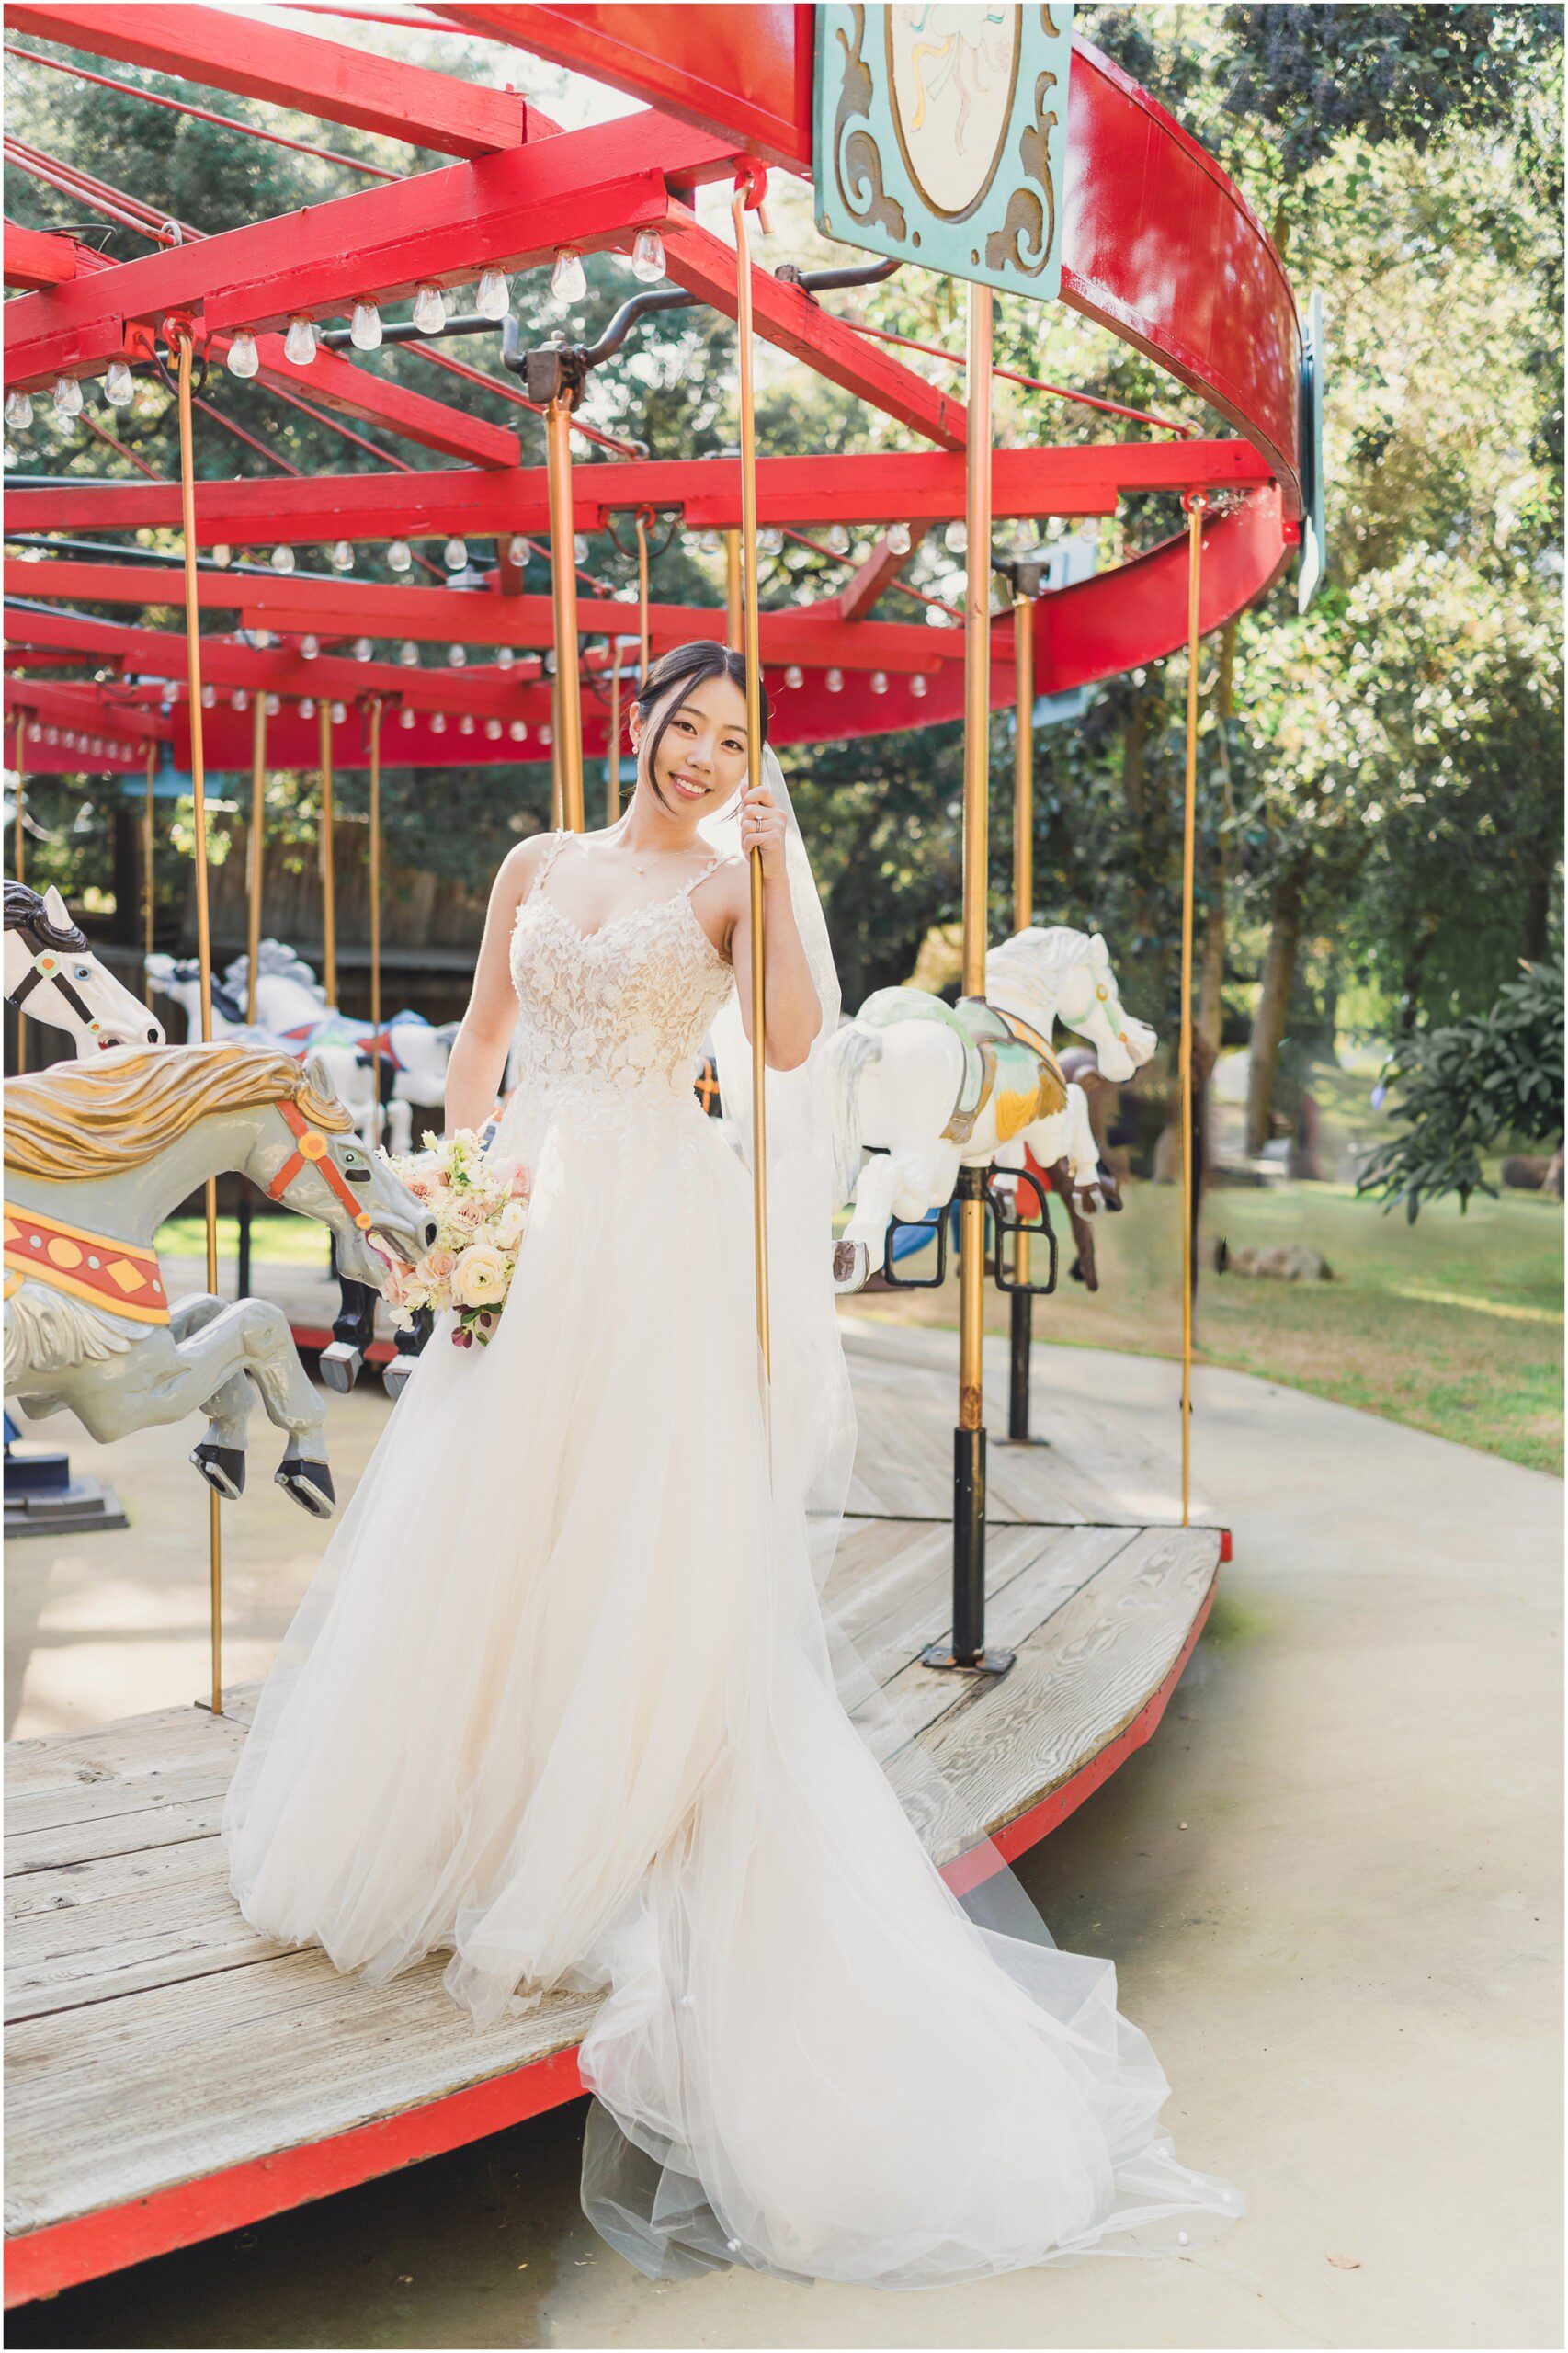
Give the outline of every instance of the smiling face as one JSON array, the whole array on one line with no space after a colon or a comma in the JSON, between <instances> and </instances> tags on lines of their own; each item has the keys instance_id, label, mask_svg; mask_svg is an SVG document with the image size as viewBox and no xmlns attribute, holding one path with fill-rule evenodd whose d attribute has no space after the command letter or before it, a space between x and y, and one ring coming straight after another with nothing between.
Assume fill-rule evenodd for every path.
<instances>
[{"instance_id":1,"label":"smiling face","mask_svg":"<svg viewBox=\"0 0 1568 2353\"><path fill-rule=\"evenodd\" d=\"M745 781L747 764L746 699L738 685L721 673L670 690L675 700L658 704L645 722L641 707L634 707L631 720L631 741L638 756L638 791L649 794L661 810L674 819L699 818L726 805ZM651 769L648 752L657 741Z\"/></svg>"}]
</instances>

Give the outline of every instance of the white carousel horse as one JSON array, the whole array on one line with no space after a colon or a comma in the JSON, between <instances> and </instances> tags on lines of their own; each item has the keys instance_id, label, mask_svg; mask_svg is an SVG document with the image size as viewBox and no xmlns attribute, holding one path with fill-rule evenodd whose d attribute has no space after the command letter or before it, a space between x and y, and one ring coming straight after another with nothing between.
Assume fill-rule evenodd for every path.
<instances>
[{"instance_id":1,"label":"white carousel horse","mask_svg":"<svg viewBox=\"0 0 1568 2353\"><path fill-rule=\"evenodd\" d=\"M73 921L59 890L51 885L43 894L8 879L4 887L4 988L6 1000L31 1018L71 1034L80 1058L114 1047L163 1044L166 1035L160 1021L94 956L85 934Z\"/></svg>"},{"instance_id":2,"label":"white carousel horse","mask_svg":"<svg viewBox=\"0 0 1568 2353\"><path fill-rule=\"evenodd\" d=\"M333 1026L318 1020L310 1036L280 1035L268 1022L248 1023L244 995L214 978L211 986L211 1024L214 1040L267 1045L302 1061L308 1054L319 1052L327 1069L334 1096L349 1110L356 1133L369 1145L377 1142L381 1127L374 1074L355 1045L334 1034L318 1035ZM157 954L146 960L149 985L168 996L185 1012L188 1040L199 1038L201 995L198 961ZM392 1150L406 1150L407 1128L397 1141L397 1123L388 1120Z\"/></svg>"},{"instance_id":3,"label":"white carousel horse","mask_svg":"<svg viewBox=\"0 0 1568 2353\"><path fill-rule=\"evenodd\" d=\"M209 1427L190 1459L221 1496L236 1497L244 1486L246 1431L256 1394L288 1441L276 1480L309 1512L328 1517L335 1495L325 1454L324 1407L300 1360L282 1309L253 1296L229 1303L207 1293L168 1302L154 1240L165 1218L209 1178L228 1170L245 1174L274 1199L329 1225L341 1265L358 1279L373 1281L386 1262L370 1232L411 1262L435 1243L436 1222L377 1156L361 1145L319 1059L303 1065L270 1045L215 1043L127 1051L11 1080L5 1090L5 1385L34 1416L69 1408L99 1441L203 1411Z\"/></svg>"},{"instance_id":4,"label":"white carousel horse","mask_svg":"<svg viewBox=\"0 0 1568 2353\"><path fill-rule=\"evenodd\" d=\"M285 943L271 939L260 942L256 996L258 1015L270 1029L304 1051L347 1043L372 1063L378 1055L391 1066L392 1081L387 1107L391 1150L408 1150L415 1112L439 1112L444 1102L449 1062L459 1024L434 1025L410 1008L400 1009L377 1031L371 1023L347 1017L330 1006L312 968ZM248 959L241 955L227 969L224 979L231 991L243 997L248 989Z\"/></svg>"},{"instance_id":5,"label":"white carousel horse","mask_svg":"<svg viewBox=\"0 0 1568 2353\"><path fill-rule=\"evenodd\" d=\"M835 1253L838 1289L857 1290L882 1260L891 1220L920 1221L951 1199L960 1166L997 1165L1005 1173L1021 1169L1025 1144L1043 1167L1066 1160L1074 1191L1087 1208L1099 1205L1100 1169L1085 1093L1063 1078L1051 1046L1058 1020L1093 1042L1107 1077L1128 1080L1154 1052L1155 1032L1124 1013L1104 938L1062 926L1029 927L987 954L986 995L950 1006L925 991L901 987L875 992L829 1044L839 1151L837 1198L853 1199L853 1213Z\"/></svg>"}]
</instances>

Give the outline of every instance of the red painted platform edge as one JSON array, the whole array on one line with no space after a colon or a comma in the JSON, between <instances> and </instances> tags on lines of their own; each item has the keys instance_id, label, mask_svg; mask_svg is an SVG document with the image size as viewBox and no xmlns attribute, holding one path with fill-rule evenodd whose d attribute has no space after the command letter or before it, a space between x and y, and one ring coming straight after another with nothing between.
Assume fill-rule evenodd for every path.
<instances>
[{"instance_id":1,"label":"red painted platform edge","mask_svg":"<svg viewBox=\"0 0 1568 2353\"><path fill-rule=\"evenodd\" d=\"M317 1351L324 1350L332 1342L333 1335L329 1328L297 1324L291 1326L291 1336L298 1349ZM383 1366L393 1359L396 1353L394 1343L377 1339L371 1341L364 1353L364 1361L370 1365Z\"/></svg>"},{"instance_id":2,"label":"red painted platform edge","mask_svg":"<svg viewBox=\"0 0 1568 2353\"><path fill-rule=\"evenodd\" d=\"M15 2236L7 2242L5 2275L6 2310L251 2223L508 2128L577 2096L583 2089L574 2048L403 2114L158 2192L152 2197ZM1179 1654L1163 1683L1119 1735L1074 1777L980 1848L944 1866L942 1875L957 1895L977 1884L1045 1836L1108 1780L1128 1756L1153 1737L1201 1633L1218 1588L1217 1570ZM1221 1530L1221 1560L1229 1559L1230 1530Z\"/></svg>"}]
</instances>

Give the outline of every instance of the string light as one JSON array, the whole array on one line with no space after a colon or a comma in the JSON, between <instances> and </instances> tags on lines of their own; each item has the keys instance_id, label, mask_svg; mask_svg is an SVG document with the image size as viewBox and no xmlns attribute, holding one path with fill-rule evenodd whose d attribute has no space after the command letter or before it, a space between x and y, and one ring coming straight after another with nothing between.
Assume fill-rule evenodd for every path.
<instances>
[{"instance_id":1,"label":"string light","mask_svg":"<svg viewBox=\"0 0 1568 2353\"><path fill-rule=\"evenodd\" d=\"M412 312L412 320L417 331L427 335L438 335L446 324L446 308L440 290L426 282L417 288Z\"/></svg>"},{"instance_id":2,"label":"string light","mask_svg":"<svg viewBox=\"0 0 1568 2353\"><path fill-rule=\"evenodd\" d=\"M389 566L395 574L406 573L412 566L412 551L406 540L397 539L389 544L387 558Z\"/></svg>"},{"instance_id":3,"label":"string light","mask_svg":"<svg viewBox=\"0 0 1568 2353\"><path fill-rule=\"evenodd\" d=\"M346 573L352 570L355 559L353 547L347 540L341 539L333 545L330 559L333 568L339 572Z\"/></svg>"},{"instance_id":4,"label":"string light","mask_svg":"<svg viewBox=\"0 0 1568 2353\"><path fill-rule=\"evenodd\" d=\"M528 551L525 540L519 536L514 536L509 540L507 550L507 560L515 566L520 569L525 564Z\"/></svg>"},{"instance_id":5,"label":"string light","mask_svg":"<svg viewBox=\"0 0 1568 2353\"><path fill-rule=\"evenodd\" d=\"M234 335L229 346L225 362L228 371L238 379L252 379L258 373L259 355L255 335L247 331L241 331Z\"/></svg>"},{"instance_id":6,"label":"string light","mask_svg":"<svg viewBox=\"0 0 1568 2353\"><path fill-rule=\"evenodd\" d=\"M401 645L398 657L400 665L407 668L415 668L419 666L419 651L416 642L411 640L404 640Z\"/></svg>"},{"instance_id":7,"label":"string light","mask_svg":"<svg viewBox=\"0 0 1568 2353\"><path fill-rule=\"evenodd\" d=\"M449 645L448 655L449 665L454 668L465 667L467 659L466 649L460 642Z\"/></svg>"},{"instance_id":8,"label":"string light","mask_svg":"<svg viewBox=\"0 0 1568 2353\"><path fill-rule=\"evenodd\" d=\"M699 542L699 551L710 555L719 553L722 546L720 535L717 530L710 529L701 533Z\"/></svg>"},{"instance_id":9,"label":"string light","mask_svg":"<svg viewBox=\"0 0 1568 2353\"><path fill-rule=\"evenodd\" d=\"M248 707L248 695L245 689L242 688L235 690L231 697L231 706L235 712L243 713Z\"/></svg>"},{"instance_id":10,"label":"string light","mask_svg":"<svg viewBox=\"0 0 1568 2353\"><path fill-rule=\"evenodd\" d=\"M459 733L466 736L473 734L474 729L474 720L472 714L465 712L461 715L459 724Z\"/></svg>"},{"instance_id":11,"label":"string light","mask_svg":"<svg viewBox=\"0 0 1568 2353\"><path fill-rule=\"evenodd\" d=\"M800 665L792 664L786 668L785 678L786 686L792 689L799 689L803 685L803 671Z\"/></svg>"},{"instance_id":12,"label":"string light","mask_svg":"<svg viewBox=\"0 0 1568 2353\"><path fill-rule=\"evenodd\" d=\"M25 391L12 390L6 394L4 409L4 417L6 427L20 432L29 428L33 420L33 408L30 397Z\"/></svg>"},{"instance_id":13,"label":"string light","mask_svg":"<svg viewBox=\"0 0 1568 2353\"><path fill-rule=\"evenodd\" d=\"M502 730L499 719L492 718L485 722L485 734L487 739L493 741L500 740Z\"/></svg>"},{"instance_id":14,"label":"string light","mask_svg":"<svg viewBox=\"0 0 1568 2353\"><path fill-rule=\"evenodd\" d=\"M402 729L406 730L412 729L415 722L415 714L412 709L405 707L399 712L399 724Z\"/></svg>"},{"instance_id":15,"label":"string light","mask_svg":"<svg viewBox=\"0 0 1568 2353\"><path fill-rule=\"evenodd\" d=\"M273 549L270 561L273 570L285 574L293 573L296 567L296 560L293 548L286 544L279 544Z\"/></svg>"},{"instance_id":16,"label":"string light","mask_svg":"<svg viewBox=\"0 0 1568 2353\"><path fill-rule=\"evenodd\" d=\"M433 715L430 722L433 733L438 734L445 733L447 724L446 714L438 711Z\"/></svg>"},{"instance_id":17,"label":"string light","mask_svg":"<svg viewBox=\"0 0 1568 2353\"><path fill-rule=\"evenodd\" d=\"M375 302L358 301L353 307L350 323L350 340L354 348L363 351L371 351L381 346L383 332L378 306Z\"/></svg>"},{"instance_id":18,"label":"string light","mask_svg":"<svg viewBox=\"0 0 1568 2353\"><path fill-rule=\"evenodd\" d=\"M298 708L300 718L303 721L308 721L315 717L316 704L312 697L301 698Z\"/></svg>"},{"instance_id":19,"label":"string light","mask_svg":"<svg viewBox=\"0 0 1568 2353\"><path fill-rule=\"evenodd\" d=\"M447 541L444 551L444 561L449 571L460 571L465 569L468 563L468 552L465 540L461 537L453 536Z\"/></svg>"},{"instance_id":20,"label":"string light","mask_svg":"<svg viewBox=\"0 0 1568 2353\"><path fill-rule=\"evenodd\" d=\"M280 709L280 699L277 693L268 693L266 698L265 708L267 716L277 716Z\"/></svg>"},{"instance_id":21,"label":"string light","mask_svg":"<svg viewBox=\"0 0 1568 2353\"><path fill-rule=\"evenodd\" d=\"M104 387L106 399L115 407L125 407L133 401L135 389L134 380L128 363L120 357L109 361L106 374Z\"/></svg>"},{"instance_id":22,"label":"string light","mask_svg":"<svg viewBox=\"0 0 1568 2353\"><path fill-rule=\"evenodd\" d=\"M510 671L514 665L515 657L513 649L509 646L501 646L496 650L495 658L496 667L503 672Z\"/></svg>"},{"instance_id":23,"label":"string light","mask_svg":"<svg viewBox=\"0 0 1568 2353\"><path fill-rule=\"evenodd\" d=\"M372 658L374 650L372 640L362 635L356 639L353 649L355 659L361 663L369 663Z\"/></svg>"},{"instance_id":24,"label":"string light","mask_svg":"<svg viewBox=\"0 0 1568 2353\"><path fill-rule=\"evenodd\" d=\"M927 690L927 681L925 676L917 673L913 675L910 680L910 693L916 698L923 698Z\"/></svg>"},{"instance_id":25,"label":"string light","mask_svg":"<svg viewBox=\"0 0 1568 2353\"><path fill-rule=\"evenodd\" d=\"M346 719L347 715L346 706L340 701L334 701L331 707L331 715L334 724L342 724Z\"/></svg>"},{"instance_id":26,"label":"string light","mask_svg":"<svg viewBox=\"0 0 1568 2353\"><path fill-rule=\"evenodd\" d=\"M509 722L507 733L512 741L519 744L526 740L528 730L525 722L519 720L514 720Z\"/></svg>"},{"instance_id":27,"label":"string light","mask_svg":"<svg viewBox=\"0 0 1568 2353\"><path fill-rule=\"evenodd\" d=\"M310 366L316 355L316 341L313 324L307 318L296 317L290 321L285 338L285 357L295 366Z\"/></svg>"},{"instance_id":28,"label":"string light","mask_svg":"<svg viewBox=\"0 0 1568 2353\"><path fill-rule=\"evenodd\" d=\"M758 533L758 551L770 556L776 556L782 552L783 543L783 532L776 527L769 527Z\"/></svg>"},{"instance_id":29,"label":"string light","mask_svg":"<svg viewBox=\"0 0 1568 2353\"><path fill-rule=\"evenodd\" d=\"M872 691L878 695L884 694L888 688L888 676L884 671L877 670L870 675L869 684Z\"/></svg>"},{"instance_id":30,"label":"string light","mask_svg":"<svg viewBox=\"0 0 1568 2353\"><path fill-rule=\"evenodd\" d=\"M227 569L232 562L233 552L231 546L227 543L216 543L210 551L211 561L218 569Z\"/></svg>"},{"instance_id":31,"label":"string light","mask_svg":"<svg viewBox=\"0 0 1568 2353\"><path fill-rule=\"evenodd\" d=\"M52 397L53 411L57 418L73 419L81 414L83 406L83 394L80 383L74 380L62 375L54 384Z\"/></svg>"},{"instance_id":32,"label":"string light","mask_svg":"<svg viewBox=\"0 0 1568 2353\"><path fill-rule=\"evenodd\" d=\"M543 748L548 748L551 745L553 739L553 730L549 722L540 725L539 741Z\"/></svg>"},{"instance_id":33,"label":"string light","mask_svg":"<svg viewBox=\"0 0 1568 2353\"><path fill-rule=\"evenodd\" d=\"M202 706L207 709L213 708L216 702L216 690L211 682L202 684L200 697Z\"/></svg>"},{"instance_id":34,"label":"string light","mask_svg":"<svg viewBox=\"0 0 1568 2353\"><path fill-rule=\"evenodd\" d=\"M828 669L825 675L825 685L828 691L834 693L841 692L844 683L843 670L835 666Z\"/></svg>"},{"instance_id":35,"label":"string light","mask_svg":"<svg viewBox=\"0 0 1568 2353\"><path fill-rule=\"evenodd\" d=\"M45 728L45 742L51 746L59 743L60 732L57 726L51 724Z\"/></svg>"},{"instance_id":36,"label":"string light","mask_svg":"<svg viewBox=\"0 0 1568 2353\"><path fill-rule=\"evenodd\" d=\"M498 269L489 268L483 273L478 283L475 304L478 313L488 320L498 322L506 317L510 305L510 289L508 277Z\"/></svg>"},{"instance_id":37,"label":"string light","mask_svg":"<svg viewBox=\"0 0 1568 2353\"><path fill-rule=\"evenodd\" d=\"M911 532L907 524L896 521L890 529L887 535L887 540L890 551L893 553L902 556L909 554L913 544Z\"/></svg>"},{"instance_id":38,"label":"string light","mask_svg":"<svg viewBox=\"0 0 1568 2353\"><path fill-rule=\"evenodd\" d=\"M557 253L551 273L551 292L552 299L561 303L569 305L583 301L587 291L585 274L579 256L573 249L563 248Z\"/></svg>"},{"instance_id":39,"label":"string light","mask_svg":"<svg viewBox=\"0 0 1568 2353\"><path fill-rule=\"evenodd\" d=\"M963 520L954 520L947 526L944 534L944 542L949 551L958 555L967 552L967 527Z\"/></svg>"},{"instance_id":40,"label":"string light","mask_svg":"<svg viewBox=\"0 0 1568 2353\"><path fill-rule=\"evenodd\" d=\"M835 524L829 531L827 543L832 552L840 557L846 556L850 550L850 541L847 530L842 524Z\"/></svg>"},{"instance_id":41,"label":"string light","mask_svg":"<svg viewBox=\"0 0 1568 2353\"><path fill-rule=\"evenodd\" d=\"M589 543L585 535L576 534L574 539L574 554L575 563L581 564L586 562L589 552Z\"/></svg>"},{"instance_id":42,"label":"string light","mask_svg":"<svg viewBox=\"0 0 1568 2353\"><path fill-rule=\"evenodd\" d=\"M319 652L319 641L315 633L308 632L301 638L299 650L301 658L306 661L312 661L317 658Z\"/></svg>"},{"instance_id":43,"label":"string light","mask_svg":"<svg viewBox=\"0 0 1568 2353\"><path fill-rule=\"evenodd\" d=\"M661 281L666 273L665 256L661 236L656 229L646 227L639 231L634 241L631 256L631 266L634 276L643 283L652 284Z\"/></svg>"}]
</instances>

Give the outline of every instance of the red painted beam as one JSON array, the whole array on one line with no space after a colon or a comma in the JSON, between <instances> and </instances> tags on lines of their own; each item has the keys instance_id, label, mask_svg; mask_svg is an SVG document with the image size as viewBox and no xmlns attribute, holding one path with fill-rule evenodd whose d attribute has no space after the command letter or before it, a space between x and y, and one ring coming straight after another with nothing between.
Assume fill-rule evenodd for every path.
<instances>
[{"instance_id":1,"label":"red painted beam","mask_svg":"<svg viewBox=\"0 0 1568 2353\"><path fill-rule=\"evenodd\" d=\"M504 472L364 473L279 481L242 478L200 483L197 537L203 547L301 542L547 532L545 471L532 468ZM1249 441L1139 442L998 449L994 458L994 511L999 518L1112 515L1120 497L1136 491L1232 490L1261 487L1268 472ZM914 451L761 459L757 465L758 518L762 525L907 521L916 529L964 513L964 461L946 452ZM686 529L735 529L741 520L739 461L712 459L578 464L573 476L574 529L591 534L641 505L680 511ZM6 510L11 529L94 531L178 527L178 486L130 483L100 488L11 489Z\"/></svg>"},{"instance_id":2,"label":"red painted beam","mask_svg":"<svg viewBox=\"0 0 1568 2353\"><path fill-rule=\"evenodd\" d=\"M891 546L885 534L835 600L840 616L846 621L860 621L888 587L897 578L910 560L910 552L899 553Z\"/></svg>"},{"instance_id":3,"label":"red painted beam","mask_svg":"<svg viewBox=\"0 0 1568 2353\"><path fill-rule=\"evenodd\" d=\"M110 691L90 680L68 683L6 676L3 685L6 719L14 720L18 714L28 716L44 724L97 738L117 739L143 749L148 742L171 740L173 723L160 715L110 699ZM48 764L29 756L28 767L36 769Z\"/></svg>"},{"instance_id":4,"label":"red painted beam","mask_svg":"<svg viewBox=\"0 0 1568 2353\"><path fill-rule=\"evenodd\" d=\"M4 282L8 289L38 290L67 281L76 275L76 248L70 238L28 228L6 219L4 224Z\"/></svg>"},{"instance_id":5,"label":"red painted beam","mask_svg":"<svg viewBox=\"0 0 1568 2353\"><path fill-rule=\"evenodd\" d=\"M62 373L85 375L120 350L126 319L155 324L171 313L199 313L209 334L278 325L296 314L335 316L360 298L397 299L425 281L446 285L465 280L483 267L515 269L538 266L563 244L592 250L620 243L638 226L662 224L669 210L662 171L716 150L706 135L645 115L353 194L297 213L139 257L93 279L17 299L5 312L6 380L38 385ZM305 391L314 370L301 370Z\"/></svg>"},{"instance_id":6,"label":"red painted beam","mask_svg":"<svg viewBox=\"0 0 1568 2353\"><path fill-rule=\"evenodd\" d=\"M484 36L506 42L646 101L675 117L707 128L722 121L741 133L752 153L793 169L810 171L813 7L757 1L747 6L636 5L511 6L485 0L483 5L442 5L442 16Z\"/></svg>"},{"instance_id":7,"label":"red painted beam","mask_svg":"<svg viewBox=\"0 0 1568 2353\"><path fill-rule=\"evenodd\" d=\"M523 144L527 136L526 103L516 95L389 59L284 27L201 6L15 6L6 7L6 26L97 56L160 72L456 157L471 159Z\"/></svg>"}]
</instances>

